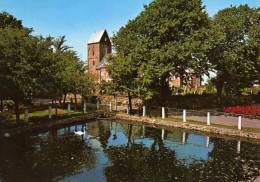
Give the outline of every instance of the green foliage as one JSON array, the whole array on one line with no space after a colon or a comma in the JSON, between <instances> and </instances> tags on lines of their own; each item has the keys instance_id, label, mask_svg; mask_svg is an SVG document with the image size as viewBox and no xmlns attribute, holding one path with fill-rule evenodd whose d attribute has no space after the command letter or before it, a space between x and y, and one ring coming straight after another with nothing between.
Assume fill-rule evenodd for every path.
<instances>
[{"instance_id":1,"label":"green foliage","mask_svg":"<svg viewBox=\"0 0 260 182\"><path fill-rule=\"evenodd\" d=\"M192 73L198 76L205 74L209 76L209 71L214 71L217 76L213 79L208 87L211 93L216 92L212 85L216 86L218 97L222 94L223 88L226 94L233 96L240 95L244 88L250 87L254 84L256 80L260 80L260 58L259 54L260 46L260 23L259 8L251 8L247 5L242 5L238 7L231 7L220 11L211 19L209 19L200 0L155 0L147 6L141 14L121 28L114 37L113 41L117 54L112 60L109 67L111 76L116 87L116 91L130 92L145 101L157 98L163 103L167 102L167 98L171 92L169 91L168 78L172 75L180 76L181 80L184 84L188 82Z\"/></svg>"},{"instance_id":2,"label":"green foliage","mask_svg":"<svg viewBox=\"0 0 260 182\"><path fill-rule=\"evenodd\" d=\"M29 93L33 91L33 88L36 84L34 77L32 77L34 71L32 65L36 59L34 48L35 41L34 38L29 35L27 31L10 28L6 28L4 29L0 29L0 58L1 56L0 65L0 71L1 73L0 78L0 82L5 84L1 84L1 90L6 94L11 97L15 100L19 100L24 97L25 93Z\"/></svg>"},{"instance_id":3,"label":"green foliage","mask_svg":"<svg viewBox=\"0 0 260 182\"><path fill-rule=\"evenodd\" d=\"M19 108L21 104L25 103L25 100L30 100L34 97L43 97L55 100L60 98L68 93L80 94L84 97L90 94L93 83L91 78L88 77L86 73L86 67L80 60L75 52L69 46L65 45L66 40L64 36L58 38L35 36L31 34L32 30L27 28L23 27L21 21L6 13L0 13L0 80L1 84L0 91L0 99L12 99L15 103L16 120L19 120Z\"/></svg>"},{"instance_id":4,"label":"green foliage","mask_svg":"<svg viewBox=\"0 0 260 182\"><path fill-rule=\"evenodd\" d=\"M219 96L221 94L222 88L225 88L225 92L230 95L237 95L241 94L241 89L252 86L255 80L259 79L260 71L259 67L260 61L259 56L260 44L260 18L259 9L251 8L246 5L241 5L238 7L232 7L219 11L217 15L213 17L211 28L210 30L213 38L212 49L209 57L216 71L217 75L214 82L217 87Z\"/></svg>"},{"instance_id":5,"label":"green foliage","mask_svg":"<svg viewBox=\"0 0 260 182\"><path fill-rule=\"evenodd\" d=\"M182 81L187 82L190 77L190 70L195 74L200 75L204 73L208 75L209 64L204 52L208 50L208 44L203 38L207 32L205 30L210 23L200 0L194 0L190 1L184 0L156 0L146 7L144 11L134 20L129 21L127 25L121 28L118 33L114 36L113 41L116 50L118 54L111 63L110 68L110 72L114 82L119 83L120 87L123 91L130 91L145 101L150 100L158 95L163 98L170 94L168 79L172 73L182 76Z\"/></svg>"},{"instance_id":6,"label":"green foliage","mask_svg":"<svg viewBox=\"0 0 260 182\"><path fill-rule=\"evenodd\" d=\"M9 121L11 120L13 115L12 114L12 113L5 111L4 112L0 112L0 123L4 122Z\"/></svg>"},{"instance_id":7,"label":"green foliage","mask_svg":"<svg viewBox=\"0 0 260 182\"><path fill-rule=\"evenodd\" d=\"M22 24L22 21L20 20L18 20L13 16L6 12L2 12L1 14L0 12L0 28L7 28L7 27L11 28L15 28L20 29L24 28Z\"/></svg>"}]
</instances>

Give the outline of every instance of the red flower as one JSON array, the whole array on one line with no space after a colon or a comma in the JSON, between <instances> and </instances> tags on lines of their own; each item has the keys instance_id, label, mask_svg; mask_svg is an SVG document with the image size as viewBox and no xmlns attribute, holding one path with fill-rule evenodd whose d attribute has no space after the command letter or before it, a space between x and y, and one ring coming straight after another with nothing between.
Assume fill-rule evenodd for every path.
<instances>
[{"instance_id":1,"label":"red flower","mask_svg":"<svg viewBox=\"0 0 260 182\"><path fill-rule=\"evenodd\" d=\"M260 106L252 105L249 105L245 106L238 106L224 107L224 112L234 113L237 114L252 115L260 115Z\"/></svg>"}]
</instances>

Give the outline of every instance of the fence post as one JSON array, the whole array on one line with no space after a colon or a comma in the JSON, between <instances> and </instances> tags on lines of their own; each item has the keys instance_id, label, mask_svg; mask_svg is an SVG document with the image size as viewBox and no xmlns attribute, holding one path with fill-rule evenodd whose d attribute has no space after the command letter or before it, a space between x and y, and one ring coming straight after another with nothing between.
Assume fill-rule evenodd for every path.
<instances>
[{"instance_id":1,"label":"fence post","mask_svg":"<svg viewBox=\"0 0 260 182\"><path fill-rule=\"evenodd\" d=\"M237 143L237 153L239 154L241 150L241 143L240 139Z\"/></svg>"},{"instance_id":2,"label":"fence post","mask_svg":"<svg viewBox=\"0 0 260 182\"><path fill-rule=\"evenodd\" d=\"M143 106L143 117L147 116L146 115L146 106Z\"/></svg>"},{"instance_id":3,"label":"fence post","mask_svg":"<svg viewBox=\"0 0 260 182\"><path fill-rule=\"evenodd\" d=\"M85 115L86 111L86 100L84 100L83 107L83 112Z\"/></svg>"},{"instance_id":4,"label":"fence post","mask_svg":"<svg viewBox=\"0 0 260 182\"><path fill-rule=\"evenodd\" d=\"M127 103L126 108L126 112L128 116L129 114L129 105Z\"/></svg>"},{"instance_id":5,"label":"fence post","mask_svg":"<svg viewBox=\"0 0 260 182\"><path fill-rule=\"evenodd\" d=\"M28 109L25 109L24 119L26 123L27 121L28 123L29 118L29 114Z\"/></svg>"},{"instance_id":6,"label":"fence post","mask_svg":"<svg viewBox=\"0 0 260 182\"><path fill-rule=\"evenodd\" d=\"M242 116L239 116L238 119L238 130L241 130L242 128Z\"/></svg>"},{"instance_id":7,"label":"fence post","mask_svg":"<svg viewBox=\"0 0 260 182\"><path fill-rule=\"evenodd\" d=\"M52 106L49 106L48 111L48 118L51 119L52 117Z\"/></svg>"},{"instance_id":8,"label":"fence post","mask_svg":"<svg viewBox=\"0 0 260 182\"><path fill-rule=\"evenodd\" d=\"M144 139L145 137L145 126L143 124L142 129L142 135Z\"/></svg>"},{"instance_id":9,"label":"fence post","mask_svg":"<svg viewBox=\"0 0 260 182\"><path fill-rule=\"evenodd\" d=\"M162 107L162 119L165 119L165 107Z\"/></svg>"},{"instance_id":10,"label":"fence post","mask_svg":"<svg viewBox=\"0 0 260 182\"><path fill-rule=\"evenodd\" d=\"M206 146L208 149L210 141L210 137L208 136L206 136Z\"/></svg>"},{"instance_id":11,"label":"fence post","mask_svg":"<svg viewBox=\"0 0 260 182\"><path fill-rule=\"evenodd\" d=\"M183 132L182 140L182 144L185 144L186 142L186 132Z\"/></svg>"},{"instance_id":12,"label":"fence post","mask_svg":"<svg viewBox=\"0 0 260 182\"><path fill-rule=\"evenodd\" d=\"M211 123L210 116L210 112L207 112L207 124L209 127Z\"/></svg>"},{"instance_id":13,"label":"fence post","mask_svg":"<svg viewBox=\"0 0 260 182\"><path fill-rule=\"evenodd\" d=\"M98 101L97 100L96 107L98 111L100 107L99 102L100 101Z\"/></svg>"},{"instance_id":14,"label":"fence post","mask_svg":"<svg viewBox=\"0 0 260 182\"><path fill-rule=\"evenodd\" d=\"M161 139L164 140L165 135L165 131L166 130L162 129L161 134Z\"/></svg>"},{"instance_id":15,"label":"fence post","mask_svg":"<svg viewBox=\"0 0 260 182\"><path fill-rule=\"evenodd\" d=\"M112 103L110 101L109 107L109 111L112 112Z\"/></svg>"},{"instance_id":16,"label":"fence post","mask_svg":"<svg viewBox=\"0 0 260 182\"><path fill-rule=\"evenodd\" d=\"M183 122L186 122L186 110L184 108L183 113Z\"/></svg>"},{"instance_id":17,"label":"fence post","mask_svg":"<svg viewBox=\"0 0 260 182\"><path fill-rule=\"evenodd\" d=\"M117 96L115 99L115 111L117 111Z\"/></svg>"},{"instance_id":18,"label":"fence post","mask_svg":"<svg viewBox=\"0 0 260 182\"><path fill-rule=\"evenodd\" d=\"M71 112L71 105L72 104L68 103L67 110L69 112Z\"/></svg>"}]
</instances>

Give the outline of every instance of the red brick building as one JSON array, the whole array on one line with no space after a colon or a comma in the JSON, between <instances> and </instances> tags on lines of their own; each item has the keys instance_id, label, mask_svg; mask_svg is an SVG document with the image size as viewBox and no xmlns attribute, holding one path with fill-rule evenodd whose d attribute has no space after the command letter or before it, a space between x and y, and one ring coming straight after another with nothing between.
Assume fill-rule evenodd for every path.
<instances>
[{"instance_id":1,"label":"red brick building","mask_svg":"<svg viewBox=\"0 0 260 182\"><path fill-rule=\"evenodd\" d=\"M94 32L88 42L88 73L92 75L96 78L97 82L101 84L102 80L107 81L110 79L110 78L107 71L107 62L108 64L107 58L108 54L112 54L112 47L110 39L106 30L100 30L102 31L98 31Z\"/></svg>"},{"instance_id":2,"label":"red brick building","mask_svg":"<svg viewBox=\"0 0 260 182\"><path fill-rule=\"evenodd\" d=\"M190 88L197 88L201 86L202 84L201 85L202 80L201 78L196 76L197 75L193 75L192 72L189 80L188 83L184 85L183 82L179 76L173 75L169 78L169 85L171 88L174 87L179 87L186 86Z\"/></svg>"}]
</instances>

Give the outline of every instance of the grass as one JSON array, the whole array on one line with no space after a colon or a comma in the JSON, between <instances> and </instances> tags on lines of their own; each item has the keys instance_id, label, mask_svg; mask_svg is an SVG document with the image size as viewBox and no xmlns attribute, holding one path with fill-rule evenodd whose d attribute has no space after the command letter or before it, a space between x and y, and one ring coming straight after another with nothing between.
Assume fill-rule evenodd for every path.
<instances>
[{"instance_id":1,"label":"grass","mask_svg":"<svg viewBox=\"0 0 260 182\"><path fill-rule=\"evenodd\" d=\"M32 112L29 113L29 117L44 117L48 116L48 109L44 110L43 110ZM58 109L58 116L63 115L69 115L77 113L78 113L80 112L75 112L73 111L69 113L68 114L67 110L62 109ZM20 119L23 120L24 120L24 113L22 114L20 114ZM55 115L55 109L52 109L52 115Z\"/></svg>"},{"instance_id":2,"label":"grass","mask_svg":"<svg viewBox=\"0 0 260 182\"><path fill-rule=\"evenodd\" d=\"M48 119L49 113L48 109L44 109L46 110L40 110L32 112L29 112L29 121L35 122L38 121ZM68 110L62 109L58 109L57 111L57 115L55 115L55 109L52 109L52 117L53 119L57 118L61 118L73 116L80 115L83 113L79 111L77 112L73 111L69 112L66 111ZM24 117L25 115L26 114L22 113L20 115L20 120L23 121L24 121ZM12 122L16 121L15 120L15 115L13 115L11 121Z\"/></svg>"}]
</instances>

